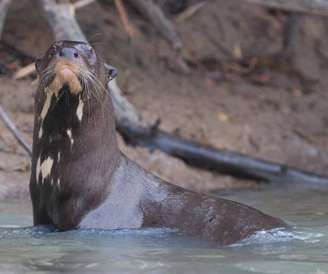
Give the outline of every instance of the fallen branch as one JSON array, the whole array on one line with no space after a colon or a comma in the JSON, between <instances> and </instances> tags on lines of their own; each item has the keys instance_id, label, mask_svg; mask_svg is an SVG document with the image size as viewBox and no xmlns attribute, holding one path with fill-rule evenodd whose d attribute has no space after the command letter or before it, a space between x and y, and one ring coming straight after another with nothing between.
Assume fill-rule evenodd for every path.
<instances>
[{"instance_id":1,"label":"fallen branch","mask_svg":"<svg viewBox=\"0 0 328 274\"><path fill-rule=\"evenodd\" d=\"M322 184L328 185L328 178L283 165L250 157L242 154L225 150L222 150L192 142L162 131L157 129L157 126L152 128L134 127L122 127L119 124L119 130L122 134L126 142L135 145L140 145L152 149L158 149L183 160L190 165L233 176L243 179L250 179L275 183L296 183L313 184L317 185Z\"/></svg>"},{"instance_id":2,"label":"fallen branch","mask_svg":"<svg viewBox=\"0 0 328 274\"><path fill-rule=\"evenodd\" d=\"M159 149L169 154L182 159L189 164L242 178L253 179L272 182L300 182L316 184L328 184L328 179L317 175L305 172L282 165L256 159L238 153L221 150L195 143L159 130L158 125L152 126L146 124L134 108L123 95L115 80L109 82L108 88L111 92L115 111L117 129L122 135L126 142L130 144L146 146L152 149ZM86 41L85 37L78 25L72 13L68 13L58 4L53 0L37 0L44 12L44 14L54 34L56 39L82 40ZM68 27L72 27L77 28L69 30ZM65 16L59 13L64 12ZM61 20L64 16L66 20Z\"/></svg>"},{"instance_id":3,"label":"fallen branch","mask_svg":"<svg viewBox=\"0 0 328 274\"><path fill-rule=\"evenodd\" d=\"M5 20L9 6L11 2L11 0L0 0L0 39L2 34L2 33Z\"/></svg>"},{"instance_id":4,"label":"fallen branch","mask_svg":"<svg viewBox=\"0 0 328 274\"><path fill-rule=\"evenodd\" d=\"M272 8L284 10L292 12L310 13L320 15L328 15L328 1L326 0L246 0L246 1L257 4L263 5Z\"/></svg>"},{"instance_id":5,"label":"fallen branch","mask_svg":"<svg viewBox=\"0 0 328 274\"><path fill-rule=\"evenodd\" d=\"M129 2L137 8L141 14L143 14L159 31L168 41L172 44L173 48L178 50L182 48L182 42L178 34L174 23L169 20L159 6L155 4L152 0L129 0Z\"/></svg>"},{"instance_id":6,"label":"fallen branch","mask_svg":"<svg viewBox=\"0 0 328 274\"><path fill-rule=\"evenodd\" d=\"M30 145L27 142L19 130L12 121L8 115L2 107L0 105L0 118L16 139L18 142L26 151L31 157L32 153L32 149Z\"/></svg>"}]
</instances>

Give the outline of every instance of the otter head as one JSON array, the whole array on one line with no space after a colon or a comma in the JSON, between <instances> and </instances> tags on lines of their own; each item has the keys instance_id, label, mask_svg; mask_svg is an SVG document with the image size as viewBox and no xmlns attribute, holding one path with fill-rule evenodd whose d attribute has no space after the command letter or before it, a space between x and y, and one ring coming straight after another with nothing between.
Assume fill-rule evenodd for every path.
<instances>
[{"instance_id":1,"label":"otter head","mask_svg":"<svg viewBox=\"0 0 328 274\"><path fill-rule=\"evenodd\" d=\"M89 110L89 115L94 110L98 109L107 93L107 83L116 76L116 70L109 66L105 66L101 59L97 55L95 51L90 45L85 42L69 41L57 41L49 47L42 59L37 60L35 64L40 81L38 91L36 95L36 112L39 122L38 135L40 139L45 133L44 129L47 129L47 135L58 132L59 128L54 126L53 118L60 127L73 127L73 121L81 122L84 111L84 106L87 105Z\"/></svg>"},{"instance_id":2,"label":"otter head","mask_svg":"<svg viewBox=\"0 0 328 274\"><path fill-rule=\"evenodd\" d=\"M47 89L55 95L58 96L60 91L65 88L73 95L77 95L83 91L88 96L101 96L101 94L105 89L107 82L113 79L116 75L116 71L113 67L105 68L103 64L92 47L85 42L69 41L58 41L53 43L47 51L42 59L37 60L35 64L37 72L40 78L40 86L42 90Z\"/></svg>"}]
</instances>

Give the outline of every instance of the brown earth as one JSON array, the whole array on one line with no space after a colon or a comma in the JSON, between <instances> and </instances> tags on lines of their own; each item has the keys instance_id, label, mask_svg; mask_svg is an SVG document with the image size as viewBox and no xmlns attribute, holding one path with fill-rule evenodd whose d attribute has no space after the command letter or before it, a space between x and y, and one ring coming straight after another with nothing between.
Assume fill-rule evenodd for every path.
<instances>
[{"instance_id":1,"label":"brown earth","mask_svg":"<svg viewBox=\"0 0 328 274\"><path fill-rule=\"evenodd\" d=\"M129 17L137 32L134 38L128 38L110 1L101 1L101 6L93 4L77 12L77 17L88 38L102 53L106 61L119 68L118 80L128 98L149 122L161 118L161 128L199 142L244 153L264 159L283 163L310 171L328 175L328 142L327 79L328 41L325 34L328 24L324 18L302 17L302 23L294 30L290 59L281 58L284 30L288 21L288 14L270 11L251 5L242 5L237 1L222 1L210 1L193 17L182 20L177 17L173 18L176 22L184 43L183 57L191 73L183 73L176 57L169 44L158 34L154 28L129 7ZM0 50L0 60L11 72L29 62L17 56L8 49L13 47L33 58L39 57L52 41L51 33L35 8L25 1L15 1L9 12ZM172 182L197 191L207 191L230 187L244 187L255 186L251 183L189 167L181 161L157 151L150 152L146 149L128 147L120 140L121 149L131 158L149 170ZM0 122L0 198L11 197L27 197L30 166L29 158ZM33 96L36 86L35 76L15 82L10 73L0 76L0 103L9 113L27 139L31 141L33 117Z\"/></svg>"}]
</instances>

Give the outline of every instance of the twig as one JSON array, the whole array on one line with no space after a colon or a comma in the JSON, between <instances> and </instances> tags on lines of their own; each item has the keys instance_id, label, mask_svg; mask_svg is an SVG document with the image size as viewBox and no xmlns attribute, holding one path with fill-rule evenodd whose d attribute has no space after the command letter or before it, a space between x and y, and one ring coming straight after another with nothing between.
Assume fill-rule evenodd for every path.
<instances>
[{"instance_id":1,"label":"twig","mask_svg":"<svg viewBox=\"0 0 328 274\"><path fill-rule=\"evenodd\" d=\"M21 146L22 146L31 157L32 153L32 149L31 147L24 138L20 131L19 130L12 121L8 115L0 105L0 117L3 122L13 135Z\"/></svg>"},{"instance_id":2,"label":"twig","mask_svg":"<svg viewBox=\"0 0 328 274\"><path fill-rule=\"evenodd\" d=\"M97 0L80 0L74 3L73 4L74 9L76 10L84 7L96 1Z\"/></svg>"},{"instance_id":3,"label":"twig","mask_svg":"<svg viewBox=\"0 0 328 274\"><path fill-rule=\"evenodd\" d=\"M129 36L130 38L134 36L134 29L131 25L129 21L129 19L126 10L122 1L123 0L115 0L115 5L118 11L119 15L121 19L125 30Z\"/></svg>"},{"instance_id":4,"label":"twig","mask_svg":"<svg viewBox=\"0 0 328 274\"><path fill-rule=\"evenodd\" d=\"M10 3L11 5L11 0L0 0L0 40L1 38L2 33L5 20Z\"/></svg>"},{"instance_id":5,"label":"twig","mask_svg":"<svg viewBox=\"0 0 328 274\"><path fill-rule=\"evenodd\" d=\"M187 20L191 17L195 15L206 3L206 1L202 1L202 2L197 3L189 7L179 15L178 14L177 21L179 22L183 22Z\"/></svg>"},{"instance_id":6,"label":"twig","mask_svg":"<svg viewBox=\"0 0 328 274\"><path fill-rule=\"evenodd\" d=\"M35 64L33 63L30 64L21 68L13 75L13 79L18 80L26 77L32 74L36 71L35 66Z\"/></svg>"}]
</instances>

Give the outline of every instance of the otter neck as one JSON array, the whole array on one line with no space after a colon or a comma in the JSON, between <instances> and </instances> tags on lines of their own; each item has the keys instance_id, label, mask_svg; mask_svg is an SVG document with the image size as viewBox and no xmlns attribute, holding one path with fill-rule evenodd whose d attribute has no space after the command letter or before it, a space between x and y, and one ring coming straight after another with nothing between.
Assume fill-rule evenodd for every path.
<instances>
[{"instance_id":1,"label":"otter neck","mask_svg":"<svg viewBox=\"0 0 328 274\"><path fill-rule=\"evenodd\" d=\"M111 133L115 128L115 121L113 115L113 108L107 93L102 94L102 96L96 99L90 96L83 95L83 91L77 94L72 94L67 85L65 85L58 90L53 90L49 88L39 91L42 95L37 97L41 98L39 102L36 102L36 113L40 122L38 135L39 139L50 137L69 129L75 129L79 131L80 135L92 135L91 128L95 127L99 128L101 126L106 127Z\"/></svg>"},{"instance_id":2,"label":"otter neck","mask_svg":"<svg viewBox=\"0 0 328 274\"><path fill-rule=\"evenodd\" d=\"M33 147L31 180L34 193L40 193L34 198L39 207L45 209L44 216L62 230L77 227L84 215L100 205L106 198L111 190L112 178L120 162L120 153L117 146L114 116L114 112L110 96L106 91L100 101L93 98L83 98L82 94L73 95L65 88L59 92L57 97L46 90L38 90L36 97L36 110Z\"/></svg>"},{"instance_id":3,"label":"otter neck","mask_svg":"<svg viewBox=\"0 0 328 274\"><path fill-rule=\"evenodd\" d=\"M65 178L59 178L61 174L65 174L68 165L75 172L71 172L73 175L77 173L80 175L84 172L109 175L114 171L119 153L117 145L115 129L114 112L109 93L105 92L100 100L92 97L87 99L82 93L78 94L71 94L68 87L64 86L56 94L46 89L41 96L36 96L41 98L40 102L36 102L36 125L35 136L34 157L39 163L39 170L36 171L37 180L40 184L47 183L45 176L39 176L40 171L40 167L45 160L50 159L52 164L48 176L54 180L63 182ZM74 186L76 180L72 176L66 184L61 186L75 191ZM97 155L97 159L93 159L93 155ZM108 162L113 164L108 167ZM105 167L103 163L107 163Z\"/></svg>"}]
</instances>

